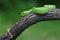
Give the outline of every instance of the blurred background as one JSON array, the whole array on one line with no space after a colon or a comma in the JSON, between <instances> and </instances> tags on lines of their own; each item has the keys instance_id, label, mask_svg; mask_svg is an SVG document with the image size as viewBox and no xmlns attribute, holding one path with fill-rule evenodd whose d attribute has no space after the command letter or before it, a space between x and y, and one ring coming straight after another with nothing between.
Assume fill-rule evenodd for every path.
<instances>
[{"instance_id":1,"label":"blurred background","mask_svg":"<svg viewBox=\"0 0 60 40\"><path fill-rule=\"evenodd\" d=\"M6 33L8 28L11 28L22 16L20 14L22 11L31 9L33 7L37 7L42 6L46 4L53 4L57 6L57 8L60 8L60 0L0 0L0 35L2 35ZM60 21L58 20L59 21L55 20L54 20L52 21L45 21L37 23L33 25L24 31L16 40L60 40Z\"/></svg>"}]
</instances>

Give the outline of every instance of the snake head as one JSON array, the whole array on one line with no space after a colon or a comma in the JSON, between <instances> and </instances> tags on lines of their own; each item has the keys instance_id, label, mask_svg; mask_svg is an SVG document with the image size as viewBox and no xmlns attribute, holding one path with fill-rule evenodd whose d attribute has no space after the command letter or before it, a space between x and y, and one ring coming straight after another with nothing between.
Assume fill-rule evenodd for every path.
<instances>
[{"instance_id":1,"label":"snake head","mask_svg":"<svg viewBox=\"0 0 60 40\"><path fill-rule=\"evenodd\" d=\"M32 9L31 9L27 11L24 11L20 14L23 16L25 16L31 13L32 13Z\"/></svg>"}]
</instances>

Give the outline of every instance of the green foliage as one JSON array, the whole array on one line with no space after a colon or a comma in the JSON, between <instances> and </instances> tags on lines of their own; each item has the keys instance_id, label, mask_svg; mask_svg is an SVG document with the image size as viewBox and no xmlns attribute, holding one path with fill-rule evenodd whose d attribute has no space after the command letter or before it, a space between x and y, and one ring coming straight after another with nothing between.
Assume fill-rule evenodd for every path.
<instances>
[{"instance_id":1,"label":"green foliage","mask_svg":"<svg viewBox=\"0 0 60 40\"><path fill-rule=\"evenodd\" d=\"M60 0L45 0L47 1L43 0L0 0L0 35L2 35L6 33L8 28L11 28L13 24L15 24L21 17L20 13L25 10L28 10L32 8L33 7L44 6L42 5L49 4L54 4L58 7L60 7L59 4L60 6ZM21 36L20 36L15 40L45 40L43 39L50 40L58 40L59 39L60 40L59 36L60 38L60 30L59 32L60 28L59 25L60 27L60 21L50 21L48 22L44 22L38 23L34 25L33 25L25 31L23 32Z\"/></svg>"}]
</instances>

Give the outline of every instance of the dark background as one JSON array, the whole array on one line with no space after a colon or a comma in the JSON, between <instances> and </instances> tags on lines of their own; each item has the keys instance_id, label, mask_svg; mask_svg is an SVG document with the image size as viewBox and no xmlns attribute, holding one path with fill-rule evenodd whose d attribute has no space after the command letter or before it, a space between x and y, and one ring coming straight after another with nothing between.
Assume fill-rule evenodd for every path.
<instances>
[{"instance_id":1,"label":"dark background","mask_svg":"<svg viewBox=\"0 0 60 40\"><path fill-rule=\"evenodd\" d=\"M50 4L55 5L58 7L56 8L60 8L60 0L0 0L0 35L2 35L6 33L8 28L11 28L22 16L20 14L22 11L31 9L33 7L38 7L42 6L46 4ZM20 36L15 40L60 40L60 21L58 20L59 21L55 20L54 21L50 21L40 22L36 24L33 25L24 31L21 35L22 36Z\"/></svg>"}]
</instances>

